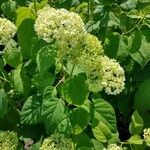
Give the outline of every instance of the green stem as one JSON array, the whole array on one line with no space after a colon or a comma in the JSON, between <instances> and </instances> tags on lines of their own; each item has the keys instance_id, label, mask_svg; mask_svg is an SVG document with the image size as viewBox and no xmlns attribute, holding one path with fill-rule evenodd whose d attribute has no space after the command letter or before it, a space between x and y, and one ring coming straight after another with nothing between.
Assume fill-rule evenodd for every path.
<instances>
[{"instance_id":1,"label":"green stem","mask_svg":"<svg viewBox=\"0 0 150 150\"><path fill-rule=\"evenodd\" d=\"M73 150L75 150L75 145L72 141L72 146Z\"/></svg>"},{"instance_id":2,"label":"green stem","mask_svg":"<svg viewBox=\"0 0 150 150\"><path fill-rule=\"evenodd\" d=\"M57 87L64 81L65 77L64 77L60 80L59 81L56 85L55 87Z\"/></svg>"},{"instance_id":3,"label":"green stem","mask_svg":"<svg viewBox=\"0 0 150 150\"><path fill-rule=\"evenodd\" d=\"M73 65L70 75L70 79L71 78L75 67L75 65Z\"/></svg>"},{"instance_id":4,"label":"green stem","mask_svg":"<svg viewBox=\"0 0 150 150\"><path fill-rule=\"evenodd\" d=\"M34 7L36 14L37 12L37 2L38 1L34 0Z\"/></svg>"},{"instance_id":5,"label":"green stem","mask_svg":"<svg viewBox=\"0 0 150 150\"><path fill-rule=\"evenodd\" d=\"M131 144L129 144L131 149L132 150L133 150L133 148Z\"/></svg>"},{"instance_id":6,"label":"green stem","mask_svg":"<svg viewBox=\"0 0 150 150\"><path fill-rule=\"evenodd\" d=\"M0 80L2 80L6 82L11 82L6 79L0 76Z\"/></svg>"}]
</instances>

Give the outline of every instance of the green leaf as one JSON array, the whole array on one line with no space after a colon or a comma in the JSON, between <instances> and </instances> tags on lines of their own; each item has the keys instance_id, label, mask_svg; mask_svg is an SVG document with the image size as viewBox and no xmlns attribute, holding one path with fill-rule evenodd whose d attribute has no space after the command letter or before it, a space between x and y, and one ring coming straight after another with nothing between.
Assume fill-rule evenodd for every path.
<instances>
[{"instance_id":1,"label":"green leaf","mask_svg":"<svg viewBox=\"0 0 150 150\"><path fill-rule=\"evenodd\" d=\"M135 8L137 4L137 0L128 0L124 2L120 5L122 9L123 8L125 10L130 10Z\"/></svg>"},{"instance_id":2,"label":"green leaf","mask_svg":"<svg viewBox=\"0 0 150 150\"><path fill-rule=\"evenodd\" d=\"M113 58L114 58L121 61L127 56L128 56L129 53L128 48L128 42L125 36L121 36L121 35L115 32L110 34L106 37L105 41L105 45L104 50L105 48L105 53L108 57Z\"/></svg>"},{"instance_id":3,"label":"green leaf","mask_svg":"<svg viewBox=\"0 0 150 150\"><path fill-rule=\"evenodd\" d=\"M102 0L102 4L105 5L111 5L117 2L117 0Z\"/></svg>"},{"instance_id":4,"label":"green leaf","mask_svg":"<svg viewBox=\"0 0 150 150\"><path fill-rule=\"evenodd\" d=\"M147 79L146 81L145 79L138 89L135 95L135 99L134 108L138 110L136 111L142 112L150 110L150 100L149 102L150 95L150 91L149 93L150 89L150 79Z\"/></svg>"},{"instance_id":5,"label":"green leaf","mask_svg":"<svg viewBox=\"0 0 150 150\"><path fill-rule=\"evenodd\" d=\"M141 10L142 14L148 16L149 16L150 12L150 6L149 5L147 6Z\"/></svg>"},{"instance_id":6,"label":"green leaf","mask_svg":"<svg viewBox=\"0 0 150 150\"><path fill-rule=\"evenodd\" d=\"M75 76L69 80L65 82L64 86L63 84L62 93L63 96L69 104L78 105L82 105L85 101L87 97L89 92L88 90L88 86L85 82L86 79L85 78L83 74L79 74L78 76Z\"/></svg>"},{"instance_id":7,"label":"green leaf","mask_svg":"<svg viewBox=\"0 0 150 150\"><path fill-rule=\"evenodd\" d=\"M52 97L57 97L57 91L56 87L50 86L49 86L45 88L43 94L43 99L51 98Z\"/></svg>"},{"instance_id":8,"label":"green leaf","mask_svg":"<svg viewBox=\"0 0 150 150\"><path fill-rule=\"evenodd\" d=\"M18 42L21 48L22 55L23 57L28 59L31 58L32 58L32 53L33 39L37 36L34 30L34 20L30 19L26 19L22 21L18 28L17 32Z\"/></svg>"},{"instance_id":9,"label":"green leaf","mask_svg":"<svg viewBox=\"0 0 150 150\"><path fill-rule=\"evenodd\" d=\"M141 145L143 142L140 136L138 135L134 135L131 137L129 137L131 138L127 141L131 144Z\"/></svg>"},{"instance_id":10,"label":"green leaf","mask_svg":"<svg viewBox=\"0 0 150 150\"><path fill-rule=\"evenodd\" d=\"M150 3L150 1L148 0L139 0L139 2L144 3Z\"/></svg>"},{"instance_id":11,"label":"green leaf","mask_svg":"<svg viewBox=\"0 0 150 150\"><path fill-rule=\"evenodd\" d=\"M80 134L74 135L73 137L73 141L76 145L76 149L78 150L79 149L89 148L91 150L102 150L104 147L102 143L94 139L91 139L88 135L83 132Z\"/></svg>"},{"instance_id":12,"label":"green leaf","mask_svg":"<svg viewBox=\"0 0 150 150\"><path fill-rule=\"evenodd\" d=\"M115 113L112 106L107 102L105 100L99 99L95 99L94 101L93 99L93 104L91 112L92 124L91 122L92 128L93 133L95 137L95 138L101 142L105 142L110 141L117 142L118 140L118 135L116 125L116 120Z\"/></svg>"},{"instance_id":13,"label":"green leaf","mask_svg":"<svg viewBox=\"0 0 150 150\"><path fill-rule=\"evenodd\" d=\"M47 4L49 0L43 0L41 1L39 2L41 3L37 2L36 6L37 4L37 8L38 10L41 9L47 5L49 4ZM34 9L34 6L33 7Z\"/></svg>"},{"instance_id":14,"label":"green leaf","mask_svg":"<svg viewBox=\"0 0 150 150\"><path fill-rule=\"evenodd\" d=\"M7 115L6 115L1 119L0 120L1 124L0 122L0 129L3 130L9 130L7 129L12 130L16 130L18 125L20 122L20 118L19 113L17 109L17 108L14 107L13 109L12 106L11 107L7 107Z\"/></svg>"},{"instance_id":15,"label":"green leaf","mask_svg":"<svg viewBox=\"0 0 150 150\"><path fill-rule=\"evenodd\" d=\"M143 82L140 86L135 95L135 100L134 107L138 112L142 112L150 110L150 99L149 101L150 95L150 91L149 93L150 89L150 79L146 79L148 80L144 80Z\"/></svg>"},{"instance_id":16,"label":"green leaf","mask_svg":"<svg viewBox=\"0 0 150 150\"><path fill-rule=\"evenodd\" d=\"M109 14L108 27L114 27L112 26L116 27L120 25L120 21L115 15L113 12L110 12Z\"/></svg>"},{"instance_id":17,"label":"green leaf","mask_svg":"<svg viewBox=\"0 0 150 150\"><path fill-rule=\"evenodd\" d=\"M127 16L133 19L142 19L142 16L139 15L139 11L135 9L131 10L128 14L127 12Z\"/></svg>"},{"instance_id":18,"label":"green leaf","mask_svg":"<svg viewBox=\"0 0 150 150\"><path fill-rule=\"evenodd\" d=\"M147 118L150 118L150 114L147 110L147 112L143 112L141 115L143 119L144 123L144 127L150 127L150 119Z\"/></svg>"},{"instance_id":19,"label":"green leaf","mask_svg":"<svg viewBox=\"0 0 150 150\"><path fill-rule=\"evenodd\" d=\"M71 135L73 132L72 126L70 120L69 116L65 116L67 117L63 119L58 125L56 129L56 132L63 133L65 133L67 135Z\"/></svg>"},{"instance_id":20,"label":"green leaf","mask_svg":"<svg viewBox=\"0 0 150 150\"><path fill-rule=\"evenodd\" d=\"M45 125L47 133L51 133L55 131L58 126L66 117L66 110L65 106L64 101L63 101L60 99L56 98L51 95L49 94L53 92L51 91L53 90L49 90L50 93L48 94L47 89L44 93L43 97L44 99L43 98L42 111L42 115L45 119Z\"/></svg>"},{"instance_id":21,"label":"green leaf","mask_svg":"<svg viewBox=\"0 0 150 150\"><path fill-rule=\"evenodd\" d=\"M112 134L108 126L106 125L101 121L100 121L98 125L96 127L92 128L93 133L96 139L101 142L105 143L111 139L112 138Z\"/></svg>"},{"instance_id":22,"label":"green leaf","mask_svg":"<svg viewBox=\"0 0 150 150\"><path fill-rule=\"evenodd\" d=\"M33 9L29 7L19 7L16 11L17 15L16 22L16 26L19 27L22 23L24 20L28 19L35 20L36 16ZM26 33L29 34L29 32Z\"/></svg>"},{"instance_id":23,"label":"green leaf","mask_svg":"<svg viewBox=\"0 0 150 150\"><path fill-rule=\"evenodd\" d=\"M85 109L81 108L77 108L73 110L72 110L69 115L69 116L73 130L74 135L75 134L78 134L82 132L87 126L90 120L90 118L89 114Z\"/></svg>"},{"instance_id":24,"label":"green leaf","mask_svg":"<svg viewBox=\"0 0 150 150\"><path fill-rule=\"evenodd\" d=\"M46 46L44 47L38 52L36 60L38 68L38 69L42 76L47 70L48 72L48 70L51 66L55 65L56 48L56 46L54 45L49 45L51 46Z\"/></svg>"},{"instance_id":25,"label":"green leaf","mask_svg":"<svg viewBox=\"0 0 150 150\"><path fill-rule=\"evenodd\" d=\"M37 124L42 122L41 112L42 106L41 108L42 104L42 100L39 97L35 96L30 96L25 102L22 109L20 114L21 116L21 123L24 124L30 125L33 124Z\"/></svg>"},{"instance_id":26,"label":"green leaf","mask_svg":"<svg viewBox=\"0 0 150 150\"><path fill-rule=\"evenodd\" d=\"M2 71L5 64L4 60L1 58L0 59L0 71Z\"/></svg>"},{"instance_id":27,"label":"green leaf","mask_svg":"<svg viewBox=\"0 0 150 150\"><path fill-rule=\"evenodd\" d=\"M103 150L104 148L104 147L102 143L94 139L92 139L92 143L93 143L94 150Z\"/></svg>"},{"instance_id":28,"label":"green leaf","mask_svg":"<svg viewBox=\"0 0 150 150\"><path fill-rule=\"evenodd\" d=\"M26 97L28 97L28 96L30 92L30 79L27 75L25 70L23 69L25 68L18 68L15 70L13 70L12 75L13 84L16 91L22 94Z\"/></svg>"},{"instance_id":29,"label":"green leaf","mask_svg":"<svg viewBox=\"0 0 150 150\"><path fill-rule=\"evenodd\" d=\"M129 44L131 48L130 49L130 53L133 59L140 64L140 65L143 69L145 65L149 62L150 58L150 53L149 49L150 45L150 32L149 28L147 29L146 27L145 30L143 30L140 34L137 30L134 34L134 35L129 38L129 40L130 44Z\"/></svg>"},{"instance_id":30,"label":"green leaf","mask_svg":"<svg viewBox=\"0 0 150 150\"><path fill-rule=\"evenodd\" d=\"M22 62L23 62L21 53L20 49L16 47L16 44L15 46L13 41L10 41L5 48L5 51L4 56L3 56L7 64L8 64L13 67L17 68L18 66L22 64Z\"/></svg>"},{"instance_id":31,"label":"green leaf","mask_svg":"<svg viewBox=\"0 0 150 150\"><path fill-rule=\"evenodd\" d=\"M40 141L39 143L36 143L32 145L29 149L30 150L40 150L41 145Z\"/></svg>"},{"instance_id":32,"label":"green leaf","mask_svg":"<svg viewBox=\"0 0 150 150\"><path fill-rule=\"evenodd\" d=\"M43 40L38 37L39 36L34 36L31 40L31 53L32 61L33 59L35 63L36 61L37 53L38 53L40 49L41 49L46 45L48 44Z\"/></svg>"},{"instance_id":33,"label":"green leaf","mask_svg":"<svg viewBox=\"0 0 150 150\"><path fill-rule=\"evenodd\" d=\"M32 82L35 87L40 90L42 90L46 88L47 86L51 86L53 84L54 80L54 76L50 73L47 73L42 76L39 74L35 74L33 77Z\"/></svg>"},{"instance_id":34,"label":"green leaf","mask_svg":"<svg viewBox=\"0 0 150 150\"><path fill-rule=\"evenodd\" d=\"M0 118L3 118L4 116L7 112L8 101L5 93L3 89L0 89Z\"/></svg>"},{"instance_id":35,"label":"green leaf","mask_svg":"<svg viewBox=\"0 0 150 150\"><path fill-rule=\"evenodd\" d=\"M146 150L147 148L146 144L144 143L140 145L136 144L132 145L134 148L134 150Z\"/></svg>"},{"instance_id":36,"label":"green leaf","mask_svg":"<svg viewBox=\"0 0 150 150\"><path fill-rule=\"evenodd\" d=\"M82 70L79 66L75 65L73 72L72 71L72 70L73 66L74 65L70 62L68 62L66 67L66 71L69 73L67 74L71 74L71 71L72 73L72 77L73 76L77 75L76 76L79 74L84 72L84 70Z\"/></svg>"},{"instance_id":37,"label":"green leaf","mask_svg":"<svg viewBox=\"0 0 150 150\"><path fill-rule=\"evenodd\" d=\"M89 136L83 132L82 133L75 135L73 135L73 142L77 145L76 147L78 150L78 147L91 147L89 148L93 147L92 142Z\"/></svg>"},{"instance_id":38,"label":"green leaf","mask_svg":"<svg viewBox=\"0 0 150 150\"><path fill-rule=\"evenodd\" d=\"M3 3L2 3L1 7L4 14L6 16L10 18L14 18L16 9L16 2L12 0L9 0L7 1Z\"/></svg>"},{"instance_id":39,"label":"green leaf","mask_svg":"<svg viewBox=\"0 0 150 150\"><path fill-rule=\"evenodd\" d=\"M91 115L92 119L92 128L94 128L98 126L99 126L100 121L101 122L107 126L110 130L112 133L116 133L117 132L116 125L116 120L115 113L113 108L109 103L102 99L97 99L93 100L93 107L92 109L93 113L91 113L92 117Z\"/></svg>"},{"instance_id":40,"label":"green leaf","mask_svg":"<svg viewBox=\"0 0 150 150\"><path fill-rule=\"evenodd\" d=\"M132 116L132 120L129 127L129 130L132 135L135 134L133 135L137 134L137 135L142 133L143 132L143 128L144 124L143 120L139 113L136 111L135 111Z\"/></svg>"}]
</instances>

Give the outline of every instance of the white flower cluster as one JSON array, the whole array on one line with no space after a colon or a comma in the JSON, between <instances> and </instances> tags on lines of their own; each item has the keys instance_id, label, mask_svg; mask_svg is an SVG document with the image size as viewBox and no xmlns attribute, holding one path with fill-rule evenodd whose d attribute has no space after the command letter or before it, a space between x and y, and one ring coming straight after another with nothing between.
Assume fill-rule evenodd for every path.
<instances>
[{"instance_id":1,"label":"white flower cluster","mask_svg":"<svg viewBox=\"0 0 150 150\"><path fill-rule=\"evenodd\" d=\"M78 14L71 12L70 12L65 9L55 9L49 6L47 6L42 9L38 11L38 16L35 23L34 27L39 37L40 37L48 43L54 41L56 41L57 44L59 49L58 52L58 58L63 59L66 55L68 59L69 58L71 57L73 60L74 55L77 55L78 51L79 53L82 46L81 47L80 41L82 44L82 37L86 32L85 27L84 29L84 24L81 18Z\"/></svg>"},{"instance_id":2,"label":"white flower cluster","mask_svg":"<svg viewBox=\"0 0 150 150\"><path fill-rule=\"evenodd\" d=\"M70 62L74 65L77 65L85 71L87 75L87 82L91 91L98 92L104 88L107 94L114 95L119 94L124 88L124 83L125 79L124 72L123 68L113 59L109 59L108 57L104 56L103 47L97 37L87 33L84 27L84 24L81 18L78 14L68 11L64 9L55 9L49 6L47 6L42 9L38 11L38 16L34 26L35 30L40 37L48 43L53 41L57 43L58 48L57 55L57 60L58 64L62 64L66 61Z\"/></svg>"},{"instance_id":3,"label":"white flower cluster","mask_svg":"<svg viewBox=\"0 0 150 150\"><path fill-rule=\"evenodd\" d=\"M18 143L17 134L16 133L12 131L13 132L7 131L3 132L5 131L0 131L0 150L17 150Z\"/></svg>"},{"instance_id":4,"label":"white flower cluster","mask_svg":"<svg viewBox=\"0 0 150 150\"><path fill-rule=\"evenodd\" d=\"M86 72L88 78L87 82L91 91L97 92L101 90L100 88L101 82L101 74L100 59L103 54L103 47L97 37L90 34L86 34L84 40L84 46L83 51L81 56L79 56L80 64L80 68Z\"/></svg>"},{"instance_id":5,"label":"white flower cluster","mask_svg":"<svg viewBox=\"0 0 150 150\"><path fill-rule=\"evenodd\" d=\"M147 146L150 146L150 128L146 128L148 129L144 129L144 136L143 134L144 138L145 142L146 142Z\"/></svg>"},{"instance_id":6,"label":"white flower cluster","mask_svg":"<svg viewBox=\"0 0 150 150\"><path fill-rule=\"evenodd\" d=\"M12 38L13 38L16 33L17 29L16 27L12 22L5 18L1 18L0 16L0 44L4 45Z\"/></svg>"},{"instance_id":7,"label":"white flower cluster","mask_svg":"<svg viewBox=\"0 0 150 150\"><path fill-rule=\"evenodd\" d=\"M57 133L58 134L54 134L52 135L48 138L44 139L42 146L41 145L40 150L72 150L72 148L71 141L65 138L64 136Z\"/></svg>"},{"instance_id":8,"label":"white flower cluster","mask_svg":"<svg viewBox=\"0 0 150 150\"><path fill-rule=\"evenodd\" d=\"M100 56L98 57L94 57L92 58L96 60L90 61L88 59L89 64L87 65L85 71L86 69L88 79L87 82L89 85L90 90L97 92L101 90L102 89L104 89L107 94L110 95L114 95L118 94L122 92L125 86L125 82L124 84L125 78L124 71L123 69L116 60L112 59L110 59L106 56ZM85 61L86 63L86 60Z\"/></svg>"},{"instance_id":9,"label":"white flower cluster","mask_svg":"<svg viewBox=\"0 0 150 150\"><path fill-rule=\"evenodd\" d=\"M78 14L71 12L70 12L65 9L56 9L49 6L47 6L42 9L38 11L38 16L35 23L35 30L39 36L49 43L53 39L59 40L63 40L70 43L71 45L75 43L71 40L77 40L81 35L81 34L86 32L85 27L84 29L84 24L81 18Z\"/></svg>"},{"instance_id":10,"label":"white flower cluster","mask_svg":"<svg viewBox=\"0 0 150 150\"><path fill-rule=\"evenodd\" d=\"M118 144L111 144L107 147L108 148L103 150L123 150L123 148L119 146L116 145Z\"/></svg>"},{"instance_id":11,"label":"white flower cluster","mask_svg":"<svg viewBox=\"0 0 150 150\"><path fill-rule=\"evenodd\" d=\"M125 78L124 71L123 69L118 62L115 62L117 61L113 59L109 59L107 56L103 56L105 57L102 57L101 64L102 68L101 70L103 75L102 76L102 86L105 90L106 93L110 95L115 95L121 93L125 86L125 82L124 84Z\"/></svg>"}]
</instances>

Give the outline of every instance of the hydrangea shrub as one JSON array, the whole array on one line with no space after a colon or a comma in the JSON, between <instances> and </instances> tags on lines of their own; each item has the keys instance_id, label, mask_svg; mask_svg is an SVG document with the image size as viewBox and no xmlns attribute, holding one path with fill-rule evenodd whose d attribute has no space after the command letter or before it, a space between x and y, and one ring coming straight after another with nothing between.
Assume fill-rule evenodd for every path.
<instances>
[{"instance_id":1,"label":"hydrangea shrub","mask_svg":"<svg viewBox=\"0 0 150 150\"><path fill-rule=\"evenodd\" d=\"M28 0L23 1L13 0L2 1L0 3L0 74L0 150L21 150L25 149L34 150L147 150L150 146L150 126L149 117L150 105L149 101L150 95L149 77L150 77L149 63L150 57L149 52L150 40L149 1L139 0L141 1L127 0L122 1L116 0L107 1L101 0L64 0L60 1L42 0Z\"/></svg>"}]
</instances>

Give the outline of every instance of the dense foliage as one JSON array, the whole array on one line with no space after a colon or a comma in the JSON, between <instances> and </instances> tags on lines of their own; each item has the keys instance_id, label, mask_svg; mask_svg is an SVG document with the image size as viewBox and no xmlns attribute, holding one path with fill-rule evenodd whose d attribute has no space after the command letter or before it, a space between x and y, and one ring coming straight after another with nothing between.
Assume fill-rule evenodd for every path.
<instances>
[{"instance_id":1,"label":"dense foliage","mask_svg":"<svg viewBox=\"0 0 150 150\"><path fill-rule=\"evenodd\" d=\"M85 150L148 150L150 147L150 0L29 0L1 0L0 3L0 150Z\"/></svg>"}]
</instances>

